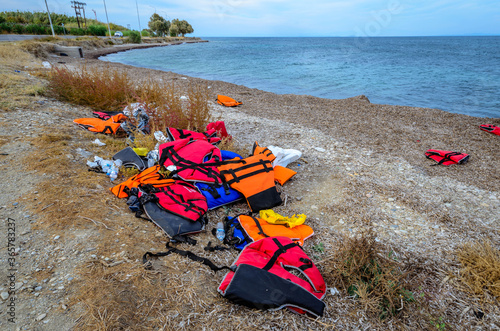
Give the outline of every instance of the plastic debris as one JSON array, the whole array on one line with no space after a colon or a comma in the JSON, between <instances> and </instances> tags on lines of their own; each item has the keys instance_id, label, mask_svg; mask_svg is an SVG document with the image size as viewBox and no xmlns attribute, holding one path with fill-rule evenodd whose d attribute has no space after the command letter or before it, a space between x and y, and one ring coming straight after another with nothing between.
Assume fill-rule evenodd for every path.
<instances>
[{"instance_id":1,"label":"plastic debris","mask_svg":"<svg viewBox=\"0 0 500 331\"><path fill-rule=\"evenodd\" d=\"M299 151L294 149L285 149L275 146L268 146L268 149L273 153L276 158L273 162L273 166L277 166L278 165L284 167L285 167L289 164L299 159L302 155L303 154Z\"/></svg>"},{"instance_id":2,"label":"plastic debris","mask_svg":"<svg viewBox=\"0 0 500 331\"><path fill-rule=\"evenodd\" d=\"M97 145L99 146L103 146L107 145L105 143L100 141L99 139L95 139L92 143Z\"/></svg>"}]
</instances>

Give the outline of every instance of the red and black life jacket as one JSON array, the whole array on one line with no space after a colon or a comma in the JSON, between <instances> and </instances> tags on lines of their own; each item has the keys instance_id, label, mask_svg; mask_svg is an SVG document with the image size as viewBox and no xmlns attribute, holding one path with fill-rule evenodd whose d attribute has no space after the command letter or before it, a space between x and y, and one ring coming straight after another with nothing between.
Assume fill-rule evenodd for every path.
<instances>
[{"instance_id":1,"label":"red and black life jacket","mask_svg":"<svg viewBox=\"0 0 500 331\"><path fill-rule=\"evenodd\" d=\"M189 130L185 130L173 128L167 128L166 130L169 140L172 141L189 138L190 139L197 140L201 139L202 140L206 140L212 144L216 144L220 142L221 138L217 136L217 131L214 129L208 129L204 132L197 132Z\"/></svg>"},{"instance_id":2,"label":"red and black life jacket","mask_svg":"<svg viewBox=\"0 0 500 331\"><path fill-rule=\"evenodd\" d=\"M181 139L180 140L172 141L159 145L160 157L159 164L168 167L173 165L177 168L171 172L170 176L176 176L184 180L189 181L221 184L222 181L217 166L222 159L221 152L218 148L214 146L205 140Z\"/></svg>"},{"instance_id":3,"label":"red and black life jacket","mask_svg":"<svg viewBox=\"0 0 500 331\"><path fill-rule=\"evenodd\" d=\"M149 219L163 230L169 237L177 240L185 237L185 235L199 232L203 230L205 226L206 220L204 216L208 209L205 197L191 184L177 179L172 185L156 188L151 185L139 186L139 190L138 197L145 213Z\"/></svg>"},{"instance_id":4,"label":"red and black life jacket","mask_svg":"<svg viewBox=\"0 0 500 331\"><path fill-rule=\"evenodd\" d=\"M454 164L462 164L468 161L469 157L468 154L449 151L436 150L430 149L425 154L428 159L432 159L439 163L435 165L443 165L448 166Z\"/></svg>"},{"instance_id":5,"label":"red and black life jacket","mask_svg":"<svg viewBox=\"0 0 500 331\"><path fill-rule=\"evenodd\" d=\"M300 313L309 313L316 316L322 316L325 306L322 300L326 292L326 284L318 269L298 244L285 237L268 237L252 243L245 247L231 268L232 270L224 278L218 289L223 296L236 303L263 310L275 310L286 307ZM300 277L288 271L292 269L305 277Z\"/></svg>"},{"instance_id":6,"label":"red and black life jacket","mask_svg":"<svg viewBox=\"0 0 500 331\"><path fill-rule=\"evenodd\" d=\"M493 124L484 124L479 126L481 130L492 133L498 135L500 135L500 127L492 125Z\"/></svg>"}]
</instances>

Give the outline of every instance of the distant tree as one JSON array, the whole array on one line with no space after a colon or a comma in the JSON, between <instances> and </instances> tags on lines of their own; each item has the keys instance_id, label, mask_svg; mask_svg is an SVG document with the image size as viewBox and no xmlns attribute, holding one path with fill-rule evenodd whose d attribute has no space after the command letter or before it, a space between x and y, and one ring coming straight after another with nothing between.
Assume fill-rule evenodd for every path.
<instances>
[{"instance_id":1,"label":"distant tree","mask_svg":"<svg viewBox=\"0 0 500 331\"><path fill-rule=\"evenodd\" d=\"M191 25L185 20L174 19L173 21L172 19L172 25L176 25L178 30L177 31L176 36L179 34L181 34L183 38L185 35L186 34L193 33L194 31Z\"/></svg>"},{"instance_id":2,"label":"distant tree","mask_svg":"<svg viewBox=\"0 0 500 331\"><path fill-rule=\"evenodd\" d=\"M177 37L177 36L179 33L179 29L177 25L178 24L172 23L169 30L169 35L172 37Z\"/></svg>"},{"instance_id":3,"label":"distant tree","mask_svg":"<svg viewBox=\"0 0 500 331\"><path fill-rule=\"evenodd\" d=\"M169 30L171 25L170 23L171 22L166 20L162 17L156 13L154 13L151 17L149 22L148 23L148 27L158 36L163 36L168 33Z\"/></svg>"}]
</instances>

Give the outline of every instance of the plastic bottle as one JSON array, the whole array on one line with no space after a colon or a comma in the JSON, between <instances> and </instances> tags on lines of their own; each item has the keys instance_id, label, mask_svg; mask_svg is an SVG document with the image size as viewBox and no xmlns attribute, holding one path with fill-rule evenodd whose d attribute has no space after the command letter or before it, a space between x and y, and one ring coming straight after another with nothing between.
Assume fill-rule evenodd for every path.
<instances>
[{"instance_id":1,"label":"plastic bottle","mask_svg":"<svg viewBox=\"0 0 500 331\"><path fill-rule=\"evenodd\" d=\"M223 223L221 221L217 223L216 234L217 239L220 239L218 240L223 241L225 237L225 232Z\"/></svg>"},{"instance_id":2,"label":"plastic bottle","mask_svg":"<svg viewBox=\"0 0 500 331\"><path fill-rule=\"evenodd\" d=\"M119 168L122 164L122 161L120 160L115 160L110 168L109 174L108 174L111 180L112 181L113 181L117 178L119 170Z\"/></svg>"}]
</instances>

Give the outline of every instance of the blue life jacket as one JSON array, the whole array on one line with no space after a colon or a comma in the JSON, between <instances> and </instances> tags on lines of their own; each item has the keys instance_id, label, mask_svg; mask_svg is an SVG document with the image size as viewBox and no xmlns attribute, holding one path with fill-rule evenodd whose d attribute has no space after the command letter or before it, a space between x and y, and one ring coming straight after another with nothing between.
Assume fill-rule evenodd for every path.
<instances>
[{"instance_id":1,"label":"blue life jacket","mask_svg":"<svg viewBox=\"0 0 500 331\"><path fill-rule=\"evenodd\" d=\"M228 185L224 184L220 185L213 183L207 183L197 182L195 184L198 189L205 197L207 201L208 206L208 210L214 209L234 202L243 199L244 197L241 193L233 189ZM241 158L241 156L234 152L221 150L222 160L229 160L237 157Z\"/></svg>"}]
</instances>

